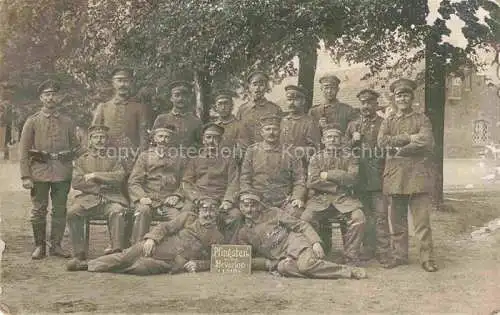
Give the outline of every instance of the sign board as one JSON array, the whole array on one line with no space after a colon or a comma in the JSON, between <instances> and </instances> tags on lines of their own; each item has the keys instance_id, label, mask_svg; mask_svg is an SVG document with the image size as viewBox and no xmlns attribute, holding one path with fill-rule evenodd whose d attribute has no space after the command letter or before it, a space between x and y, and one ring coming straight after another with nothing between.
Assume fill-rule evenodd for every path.
<instances>
[{"instance_id":1,"label":"sign board","mask_svg":"<svg viewBox=\"0 0 500 315\"><path fill-rule=\"evenodd\" d=\"M222 273L231 273L250 274L251 272L252 249L250 245L220 245L216 244L211 246L211 264L210 268L211 272Z\"/></svg>"}]
</instances>

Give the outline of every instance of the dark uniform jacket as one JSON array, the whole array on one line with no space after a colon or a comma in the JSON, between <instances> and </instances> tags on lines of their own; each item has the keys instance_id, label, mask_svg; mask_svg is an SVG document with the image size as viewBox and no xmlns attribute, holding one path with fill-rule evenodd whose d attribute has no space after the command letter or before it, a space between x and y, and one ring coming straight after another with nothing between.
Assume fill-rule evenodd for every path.
<instances>
[{"instance_id":1,"label":"dark uniform jacket","mask_svg":"<svg viewBox=\"0 0 500 315\"><path fill-rule=\"evenodd\" d=\"M165 199L169 196L175 194L182 196L179 192L180 183L184 166L184 160L178 155L173 155L165 154L161 157L155 148L151 148L140 154L133 168L128 181L128 189L131 201L135 203L145 196L153 200L152 207L156 208L162 205Z\"/></svg>"},{"instance_id":2,"label":"dark uniform jacket","mask_svg":"<svg viewBox=\"0 0 500 315\"><path fill-rule=\"evenodd\" d=\"M297 258L304 249L309 248L315 243L320 242L320 238L311 225L304 221L298 219L277 208L271 208L263 212L257 222L252 222L246 217L245 223L240 230L237 237L238 243L252 245L254 251L260 256L273 260L280 260L288 257Z\"/></svg>"},{"instance_id":3,"label":"dark uniform jacket","mask_svg":"<svg viewBox=\"0 0 500 315\"><path fill-rule=\"evenodd\" d=\"M224 134L223 134L220 146L222 149L223 147L230 148L234 148L238 145L239 141L239 120L237 120L235 116L232 115L229 120L223 120L219 118L214 119L214 123L224 128Z\"/></svg>"},{"instance_id":4,"label":"dark uniform jacket","mask_svg":"<svg viewBox=\"0 0 500 315\"><path fill-rule=\"evenodd\" d=\"M20 163L21 179L30 178L34 181L47 182L55 182L71 180L73 167L71 158L65 159L50 159L43 161L34 158L29 150L43 151L49 153L56 153L67 152L68 156L80 154L79 144L75 134L76 130L74 122L68 117L59 113L48 114L43 109L28 118L23 128L20 144Z\"/></svg>"},{"instance_id":5,"label":"dark uniform jacket","mask_svg":"<svg viewBox=\"0 0 500 315\"><path fill-rule=\"evenodd\" d=\"M177 143L185 148L192 146L197 147L200 143L201 120L192 113L193 112L179 113L173 110L168 113L162 114L157 117L154 123L154 126L159 125L171 124L177 128L176 135Z\"/></svg>"},{"instance_id":6,"label":"dark uniform jacket","mask_svg":"<svg viewBox=\"0 0 500 315\"><path fill-rule=\"evenodd\" d=\"M382 181L385 162L385 155L383 149L378 146L377 141L378 133L383 120L380 116L376 115L372 118L367 118L359 117L355 120L350 122L346 131L346 136L356 153L359 153L360 160L359 173L359 177L357 186L357 190L362 191L382 191ZM361 135L361 141L353 141L352 137L354 132L359 132Z\"/></svg>"},{"instance_id":7,"label":"dark uniform jacket","mask_svg":"<svg viewBox=\"0 0 500 315\"><path fill-rule=\"evenodd\" d=\"M89 209L99 205L103 202L111 202L118 203L126 207L128 206L128 202L122 191L123 183L125 176L125 169L123 164L118 158L109 156L104 153L102 154L93 151L89 151L80 156L75 162L74 172L72 182L72 188L81 192L75 196L75 203L81 205L84 209ZM84 174L95 173L98 178L87 182L84 179Z\"/></svg>"},{"instance_id":8,"label":"dark uniform jacket","mask_svg":"<svg viewBox=\"0 0 500 315\"><path fill-rule=\"evenodd\" d=\"M263 197L264 202L277 206L288 198L300 200L304 201L306 192L305 185L305 173L301 159L282 151L282 144L275 147L270 147L264 142L260 142L249 147L246 153L241 167L240 182L240 187L241 191L252 190L258 191Z\"/></svg>"},{"instance_id":9,"label":"dark uniform jacket","mask_svg":"<svg viewBox=\"0 0 500 315\"><path fill-rule=\"evenodd\" d=\"M309 115L304 114L299 116L294 116L288 115L284 117L281 123L281 127L280 142L286 145L293 145L294 147L305 148L320 148L321 134L318 123Z\"/></svg>"},{"instance_id":10,"label":"dark uniform jacket","mask_svg":"<svg viewBox=\"0 0 500 315\"><path fill-rule=\"evenodd\" d=\"M319 118L326 117L328 124L336 124L340 125L341 131L345 133L348 123L359 115L359 111L347 104L339 102L333 104L322 104L314 106L310 109L309 114L313 117L316 122L319 122Z\"/></svg>"},{"instance_id":11,"label":"dark uniform jacket","mask_svg":"<svg viewBox=\"0 0 500 315\"><path fill-rule=\"evenodd\" d=\"M260 135L260 128L259 124L262 117L270 115L276 115L281 117L283 114L281 108L274 103L267 100L263 100L257 104L252 101L248 101L242 105L238 110L236 117L240 122L240 143L243 149L244 149L253 144L262 141L262 137Z\"/></svg>"},{"instance_id":12,"label":"dark uniform jacket","mask_svg":"<svg viewBox=\"0 0 500 315\"><path fill-rule=\"evenodd\" d=\"M116 98L107 102L99 104L95 111L92 124L104 125L110 128L108 134L111 144L116 147L147 148L148 142L147 128L149 127L150 119L149 109L146 105L130 100L119 102Z\"/></svg>"},{"instance_id":13,"label":"dark uniform jacket","mask_svg":"<svg viewBox=\"0 0 500 315\"><path fill-rule=\"evenodd\" d=\"M210 258L211 245L216 244L222 244L224 240L223 236L218 230L216 225L209 227L202 226L198 220L197 215L191 212L182 212L171 221L161 223L144 236L144 239L151 239L155 241L157 245L153 254L153 258L165 261L175 262L177 265L182 266L189 260L205 260Z\"/></svg>"},{"instance_id":14,"label":"dark uniform jacket","mask_svg":"<svg viewBox=\"0 0 500 315\"><path fill-rule=\"evenodd\" d=\"M378 137L378 143L380 147L390 147L397 148L398 152L394 152L387 156L383 179L383 190L385 194L411 194L415 193L432 192L434 187L434 176L432 158L432 152L434 145L434 140L430 120L422 113L418 113L412 110L401 116L392 113L381 125ZM409 135L418 134L418 140L411 142Z\"/></svg>"},{"instance_id":15,"label":"dark uniform jacket","mask_svg":"<svg viewBox=\"0 0 500 315\"><path fill-rule=\"evenodd\" d=\"M308 201L306 205L306 211L321 211L326 209L332 204L336 207L338 211L345 213L353 211L361 207L361 202L353 195L352 190L357 181L359 169L359 159L354 157L348 157L342 156L343 153L332 154L325 151L321 151L311 158L308 169L308 179L307 183L308 193ZM328 172L327 181L323 180L319 177L321 172Z\"/></svg>"},{"instance_id":16,"label":"dark uniform jacket","mask_svg":"<svg viewBox=\"0 0 500 315\"><path fill-rule=\"evenodd\" d=\"M189 160L186 166L182 180L182 191L186 199L192 201L208 196L217 199L221 201L225 200L234 203L238 195L239 185L238 167L234 158L220 154L221 152L210 154L205 150L201 150L200 154L196 157Z\"/></svg>"}]
</instances>

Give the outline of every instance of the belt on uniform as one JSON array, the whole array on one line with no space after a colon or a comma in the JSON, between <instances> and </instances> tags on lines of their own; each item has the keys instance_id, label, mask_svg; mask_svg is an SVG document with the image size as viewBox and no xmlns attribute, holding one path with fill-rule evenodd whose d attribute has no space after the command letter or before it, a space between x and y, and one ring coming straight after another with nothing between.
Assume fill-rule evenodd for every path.
<instances>
[{"instance_id":1,"label":"belt on uniform","mask_svg":"<svg viewBox=\"0 0 500 315\"><path fill-rule=\"evenodd\" d=\"M40 162L45 163L51 160L57 160L68 161L72 160L73 156L73 151L49 152L38 150L29 150L28 152L30 157L32 160Z\"/></svg>"}]
</instances>

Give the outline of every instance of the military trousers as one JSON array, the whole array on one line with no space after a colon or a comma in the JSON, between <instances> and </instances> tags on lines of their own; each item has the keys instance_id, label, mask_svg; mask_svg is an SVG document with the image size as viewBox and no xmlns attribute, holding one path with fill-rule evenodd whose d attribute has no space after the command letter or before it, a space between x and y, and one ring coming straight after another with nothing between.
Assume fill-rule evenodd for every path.
<instances>
[{"instance_id":1,"label":"military trousers","mask_svg":"<svg viewBox=\"0 0 500 315\"><path fill-rule=\"evenodd\" d=\"M157 211L159 207L152 207L151 205L147 205L136 203L134 211L134 220L131 241L133 245L143 240L145 234L149 233L150 227L154 217L158 217L159 215ZM165 215L161 215L168 220L172 220L180 213L179 209L172 207L166 207Z\"/></svg>"},{"instance_id":2,"label":"military trousers","mask_svg":"<svg viewBox=\"0 0 500 315\"><path fill-rule=\"evenodd\" d=\"M342 227L342 233L344 248L344 257L348 260L358 260L360 255L360 251L364 234L365 221L365 217L362 210L358 209L350 212L344 213L339 212L332 204L327 208L319 210L308 208L301 214L301 219L311 224L319 234L329 238L329 240L321 240L325 244L331 244L331 239L332 235L325 236L321 229L327 222L330 227L331 232L331 221L340 223ZM327 253L332 249L326 249Z\"/></svg>"},{"instance_id":3,"label":"military trousers","mask_svg":"<svg viewBox=\"0 0 500 315\"><path fill-rule=\"evenodd\" d=\"M224 235L224 239L226 244L235 244L237 235L243 223L243 215L238 208L233 208L225 212L219 212L218 214L217 223L219 231Z\"/></svg>"},{"instance_id":4,"label":"military trousers","mask_svg":"<svg viewBox=\"0 0 500 315\"><path fill-rule=\"evenodd\" d=\"M277 269L280 274L287 277L318 278L316 279L332 279L351 278L352 274L352 268L346 265L343 265L317 258L312 249L313 248L307 248L295 259L289 256L278 263Z\"/></svg>"},{"instance_id":5,"label":"military trousers","mask_svg":"<svg viewBox=\"0 0 500 315\"><path fill-rule=\"evenodd\" d=\"M175 263L157 259L153 257L144 257L143 250L144 241L142 241L137 243L123 252L102 256L88 262L88 271L95 272L109 272L142 275L150 275L155 274L168 273L172 271Z\"/></svg>"},{"instance_id":6,"label":"military trousers","mask_svg":"<svg viewBox=\"0 0 500 315\"><path fill-rule=\"evenodd\" d=\"M69 210L67 216L67 220L70 231L70 236L73 249L73 257L81 259L86 259L87 254L87 244L84 236L85 222L85 218L99 217L104 216L107 220L111 243L112 250L122 250L126 247L125 240L125 228L126 224L125 219L127 208L119 203L107 202L103 201L98 205L91 208L86 208L76 202Z\"/></svg>"},{"instance_id":7,"label":"military trousers","mask_svg":"<svg viewBox=\"0 0 500 315\"><path fill-rule=\"evenodd\" d=\"M390 215L393 232L391 236L393 246L392 255L394 258L408 261L408 208L411 211L414 223L415 235L419 242L419 253L421 262L433 260L433 247L432 232L430 222L430 212L434 207L430 193L420 193L409 195L391 195L391 206Z\"/></svg>"},{"instance_id":8,"label":"military trousers","mask_svg":"<svg viewBox=\"0 0 500 315\"><path fill-rule=\"evenodd\" d=\"M363 239L363 248L365 253L379 257L387 257L390 251L390 238L389 223L388 219L389 211L388 207L387 196L383 195L381 191L366 191L360 194L360 199L363 205L363 210L365 217L365 231Z\"/></svg>"},{"instance_id":9,"label":"military trousers","mask_svg":"<svg viewBox=\"0 0 500 315\"><path fill-rule=\"evenodd\" d=\"M51 234L50 238L52 243L60 244L64 234L66 222L67 204L68 196L71 186L71 181L49 182L41 182L35 181L31 190L30 193L32 205L30 220L33 226L45 226L49 199L50 196L52 202L51 219Z\"/></svg>"}]
</instances>

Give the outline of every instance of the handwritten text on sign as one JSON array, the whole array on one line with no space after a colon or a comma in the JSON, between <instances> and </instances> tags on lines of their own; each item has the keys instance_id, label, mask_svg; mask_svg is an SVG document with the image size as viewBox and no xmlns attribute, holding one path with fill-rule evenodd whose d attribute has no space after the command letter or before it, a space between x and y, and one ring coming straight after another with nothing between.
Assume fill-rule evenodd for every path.
<instances>
[{"instance_id":1,"label":"handwritten text on sign","mask_svg":"<svg viewBox=\"0 0 500 315\"><path fill-rule=\"evenodd\" d=\"M211 272L224 273L240 273L251 274L251 265L252 253L251 246L247 245L212 245L211 252Z\"/></svg>"}]
</instances>

